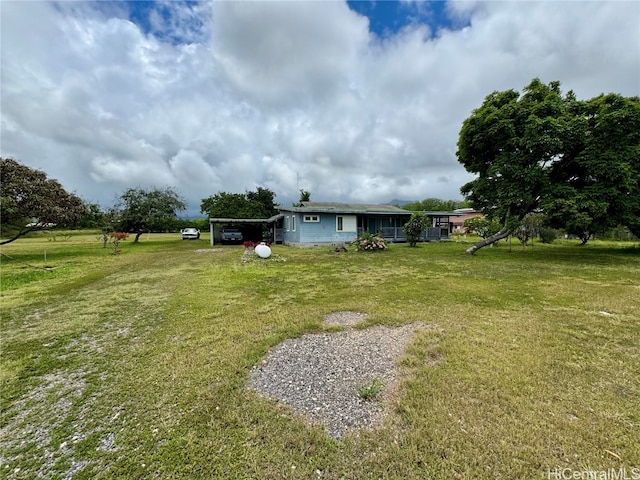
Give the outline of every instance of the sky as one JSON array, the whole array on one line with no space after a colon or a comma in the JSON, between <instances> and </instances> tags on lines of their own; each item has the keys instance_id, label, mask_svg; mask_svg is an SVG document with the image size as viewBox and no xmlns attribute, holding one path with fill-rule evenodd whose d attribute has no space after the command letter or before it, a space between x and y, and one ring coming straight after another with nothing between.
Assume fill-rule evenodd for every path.
<instances>
[{"instance_id":1,"label":"sky","mask_svg":"<svg viewBox=\"0 0 640 480\"><path fill-rule=\"evenodd\" d=\"M185 216L199 216L201 200L220 192L241 193L261 187L271 189L282 206L298 202L300 189L310 192L312 201L387 203L393 200L461 199L460 186L474 178L456 160L456 146L461 125L492 91L521 90L533 79L560 81L563 92L571 90L582 100L612 91L627 96L640 96L640 1L387 1L347 2L338 0L294 1L59 1L0 1L1 42L0 153L3 158L13 158L58 180L66 190L106 209L128 188L174 188L189 204Z\"/></svg>"}]
</instances>

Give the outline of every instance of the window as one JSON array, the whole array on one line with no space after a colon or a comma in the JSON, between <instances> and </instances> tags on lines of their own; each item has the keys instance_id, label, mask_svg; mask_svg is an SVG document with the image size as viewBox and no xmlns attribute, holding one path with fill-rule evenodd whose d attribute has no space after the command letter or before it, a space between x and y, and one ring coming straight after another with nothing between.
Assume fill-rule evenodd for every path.
<instances>
[{"instance_id":1,"label":"window","mask_svg":"<svg viewBox=\"0 0 640 480\"><path fill-rule=\"evenodd\" d=\"M292 215L291 220L291 230L294 231L296 230L296 216L294 215Z\"/></svg>"},{"instance_id":2,"label":"window","mask_svg":"<svg viewBox=\"0 0 640 480\"><path fill-rule=\"evenodd\" d=\"M357 232L357 217L354 215L337 215L336 218L336 232L353 232L353 233Z\"/></svg>"},{"instance_id":3,"label":"window","mask_svg":"<svg viewBox=\"0 0 640 480\"><path fill-rule=\"evenodd\" d=\"M285 218L285 230L288 231L289 231L290 227L289 229L290 222L290 218L291 217L287 216Z\"/></svg>"},{"instance_id":4,"label":"window","mask_svg":"<svg viewBox=\"0 0 640 480\"><path fill-rule=\"evenodd\" d=\"M318 222L320 221L319 216L320 215L304 215L303 220L305 222Z\"/></svg>"}]
</instances>

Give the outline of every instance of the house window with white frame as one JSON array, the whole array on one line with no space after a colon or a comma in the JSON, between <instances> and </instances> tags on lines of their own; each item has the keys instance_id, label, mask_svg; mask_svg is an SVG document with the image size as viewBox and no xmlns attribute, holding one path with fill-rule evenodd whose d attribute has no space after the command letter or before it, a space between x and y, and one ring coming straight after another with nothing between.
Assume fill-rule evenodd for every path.
<instances>
[{"instance_id":1,"label":"house window with white frame","mask_svg":"<svg viewBox=\"0 0 640 480\"><path fill-rule=\"evenodd\" d=\"M289 225L290 227L290 220L289 216L285 216L285 230L288 231L290 230Z\"/></svg>"},{"instance_id":2,"label":"house window with white frame","mask_svg":"<svg viewBox=\"0 0 640 480\"><path fill-rule=\"evenodd\" d=\"M319 215L304 215L303 220L303 222L314 222L316 223L320 221Z\"/></svg>"},{"instance_id":3,"label":"house window with white frame","mask_svg":"<svg viewBox=\"0 0 640 480\"><path fill-rule=\"evenodd\" d=\"M291 229L292 231L296 231L296 217L297 216L293 215L291 217Z\"/></svg>"},{"instance_id":4,"label":"house window with white frame","mask_svg":"<svg viewBox=\"0 0 640 480\"><path fill-rule=\"evenodd\" d=\"M336 232L357 232L357 217L354 215L336 215Z\"/></svg>"}]
</instances>

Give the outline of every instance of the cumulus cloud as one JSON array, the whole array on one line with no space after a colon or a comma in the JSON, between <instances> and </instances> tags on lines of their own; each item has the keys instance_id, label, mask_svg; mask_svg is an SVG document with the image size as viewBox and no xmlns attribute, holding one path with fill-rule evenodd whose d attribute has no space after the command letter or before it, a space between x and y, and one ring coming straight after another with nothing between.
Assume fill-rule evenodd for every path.
<instances>
[{"instance_id":1,"label":"cumulus cloud","mask_svg":"<svg viewBox=\"0 0 640 480\"><path fill-rule=\"evenodd\" d=\"M142 2L136 11L119 2L1 2L2 56L1 122L2 157L11 156L56 178L69 190L109 207L117 193L134 186L172 186L188 199L191 214L197 214L201 199L221 191L240 192L262 186L273 190L282 204L297 200L299 187L311 192L312 200L386 202L392 199L460 198L459 187L471 178L456 161L456 141L461 124L491 91L525 87L534 76L545 82L556 80L583 99L605 92L640 95L640 2L447 2L448 23L433 28L420 21L432 15L425 4L408 2L405 7L422 9L394 34L379 37L371 32L369 19L351 10L345 2Z\"/></svg>"},{"instance_id":2,"label":"cumulus cloud","mask_svg":"<svg viewBox=\"0 0 640 480\"><path fill-rule=\"evenodd\" d=\"M294 108L329 100L331 95L349 83L351 68L358 59L358 54L365 49L368 41L368 23L366 19L351 11L345 3L333 1L329 2L294 2L277 0L266 2L213 2L213 18L212 53L227 79L241 94L249 97L254 103L267 105L272 108Z\"/></svg>"}]
</instances>

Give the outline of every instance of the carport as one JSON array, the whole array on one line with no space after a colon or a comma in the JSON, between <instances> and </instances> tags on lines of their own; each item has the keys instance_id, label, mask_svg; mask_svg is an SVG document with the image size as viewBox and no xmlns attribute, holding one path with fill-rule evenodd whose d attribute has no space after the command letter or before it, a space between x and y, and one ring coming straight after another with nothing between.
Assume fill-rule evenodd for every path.
<instances>
[{"instance_id":1,"label":"carport","mask_svg":"<svg viewBox=\"0 0 640 480\"><path fill-rule=\"evenodd\" d=\"M210 243L212 246L216 244L216 240L220 244L220 232L223 225L234 226L238 226L241 224L266 225L273 241L273 243L282 243L282 222L283 214L278 214L268 218L238 218L210 217L209 221L210 227Z\"/></svg>"}]
</instances>

